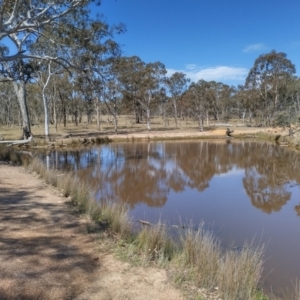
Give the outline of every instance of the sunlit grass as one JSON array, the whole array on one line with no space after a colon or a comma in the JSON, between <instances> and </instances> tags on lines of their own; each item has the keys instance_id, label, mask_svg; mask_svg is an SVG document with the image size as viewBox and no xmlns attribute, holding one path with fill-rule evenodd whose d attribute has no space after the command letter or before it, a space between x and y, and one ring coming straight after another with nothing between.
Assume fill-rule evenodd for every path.
<instances>
[{"instance_id":1,"label":"sunlit grass","mask_svg":"<svg viewBox=\"0 0 300 300\"><path fill-rule=\"evenodd\" d=\"M221 255L221 250L219 241L215 238L211 232L204 230L202 225L196 230L192 229L180 230L179 237L181 250L179 253L179 257L180 265L184 268L189 268L191 271L189 275L198 286L202 286L209 289L212 289L217 286L218 272L220 267Z\"/></svg>"},{"instance_id":2,"label":"sunlit grass","mask_svg":"<svg viewBox=\"0 0 300 300\"><path fill-rule=\"evenodd\" d=\"M164 264L172 259L177 249L175 244L173 240L171 239L166 226L163 223L159 222L157 224L150 226L147 225L143 227L141 231L137 234L135 242L137 251L138 251L143 263L147 264L151 262L157 262L160 266Z\"/></svg>"}]
</instances>

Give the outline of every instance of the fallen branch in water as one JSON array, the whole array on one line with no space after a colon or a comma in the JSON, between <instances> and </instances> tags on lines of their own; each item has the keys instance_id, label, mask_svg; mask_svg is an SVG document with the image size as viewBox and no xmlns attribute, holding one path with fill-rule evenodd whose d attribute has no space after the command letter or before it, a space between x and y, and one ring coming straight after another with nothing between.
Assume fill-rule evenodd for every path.
<instances>
[{"instance_id":1,"label":"fallen branch in water","mask_svg":"<svg viewBox=\"0 0 300 300\"><path fill-rule=\"evenodd\" d=\"M151 223L146 221L140 220L138 220L138 222L144 225L149 225L147 226L153 225Z\"/></svg>"}]
</instances>

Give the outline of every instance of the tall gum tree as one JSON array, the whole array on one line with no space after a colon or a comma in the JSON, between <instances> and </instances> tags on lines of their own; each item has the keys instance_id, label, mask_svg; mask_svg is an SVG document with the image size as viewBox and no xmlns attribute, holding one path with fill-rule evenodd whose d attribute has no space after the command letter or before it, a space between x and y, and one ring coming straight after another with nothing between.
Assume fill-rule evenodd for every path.
<instances>
[{"instance_id":1,"label":"tall gum tree","mask_svg":"<svg viewBox=\"0 0 300 300\"><path fill-rule=\"evenodd\" d=\"M147 126L149 132L151 129L151 109L157 100L158 102L162 87L165 82L165 75L167 71L162 63L158 62L145 64L137 55L132 57L123 57L117 60L114 68L117 75L117 78L121 86L121 90L124 99L128 99L134 106L136 117L136 122L139 122L138 112L140 108L146 112Z\"/></svg>"},{"instance_id":2,"label":"tall gum tree","mask_svg":"<svg viewBox=\"0 0 300 300\"><path fill-rule=\"evenodd\" d=\"M30 51L31 46L39 40L46 32L61 26L68 27L77 22L77 20L83 21L88 19L89 12L86 5L94 1L84 0L47 0L43 1L37 0L3 0L0 4L0 43L6 37L13 43L14 47L10 52L2 52L0 56L0 62L5 69L5 63L10 62L17 62L20 66L28 64L28 59L51 60L61 64L70 66L70 61L64 57L58 56L51 56L46 53L42 55L35 54ZM26 98L25 75L23 70L18 68L17 80L13 80L22 116L23 130L23 137L26 138L31 135L31 131ZM53 37L52 42L57 46L56 37Z\"/></svg>"},{"instance_id":3,"label":"tall gum tree","mask_svg":"<svg viewBox=\"0 0 300 300\"><path fill-rule=\"evenodd\" d=\"M178 127L177 120L178 117L177 104L178 101L180 96L187 90L190 79L188 79L184 73L180 72L175 72L175 73L171 75L171 77L166 80L168 88L172 98L172 100L174 112L175 126Z\"/></svg>"},{"instance_id":4,"label":"tall gum tree","mask_svg":"<svg viewBox=\"0 0 300 300\"><path fill-rule=\"evenodd\" d=\"M262 110L265 116L265 125L272 125L274 115L276 111L280 109L280 95L281 89L285 87L289 79L296 71L294 64L288 59L286 54L282 52L277 52L274 50L269 53L260 55L255 61L253 66L249 72L245 85L247 89L253 89L258 91L260 96L258 101L262 102Z\"/></svg>"}]
</instances>

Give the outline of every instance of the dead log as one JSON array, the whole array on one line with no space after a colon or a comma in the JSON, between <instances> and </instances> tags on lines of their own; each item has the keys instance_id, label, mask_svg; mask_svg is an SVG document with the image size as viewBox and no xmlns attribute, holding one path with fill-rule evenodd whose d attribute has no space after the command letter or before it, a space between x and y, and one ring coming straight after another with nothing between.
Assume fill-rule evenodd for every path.
<instances>
[{"instance_id":1,"label":"dead log","mask_svg":"<svg viewBox=\"0 0 300 300\"><path fill-rule=\"evenodd\" d=\"M22 145L30 143L33 139L33 138L32 134L27 140L2 140L1 139L0 144L8 144L7 147L9 147L15 145Z\"/></svg>"},{"instance_id":2,"label":"dead log","mask_svg":"<svg viewBox=\"0 0 300 300\"><path fill-rule=\"evenodd\" d=\"M138 220L138 222L144 225L149 225L147 226L151 225L151 223L143 220Z\"/></svg>"}]
</instances>

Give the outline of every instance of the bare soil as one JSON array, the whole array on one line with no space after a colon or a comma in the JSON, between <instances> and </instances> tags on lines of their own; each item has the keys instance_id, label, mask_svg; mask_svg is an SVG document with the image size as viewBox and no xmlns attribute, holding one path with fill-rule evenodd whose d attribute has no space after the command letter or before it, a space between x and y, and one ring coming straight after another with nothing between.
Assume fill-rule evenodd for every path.
<instances>
[{"instance_id":1,"label":"bare soil","mask_svg":"<svg viewBox=\"0 0 300 300\"><path fill-rule=\"evenodd\" d=\"M72 207L67 203L67 199L60 196L58 191L43 183L35 174L31 174L21 167L16 167L1 163L0 170L0 299L75 299L79 300L96 299L106 300L111 299L184 299L182 293L172 285L165 270L154 268L136 267L116 259L107 246L103 233L88 233L90 221L72 213Z\"/></svg>"}]
</instances>

